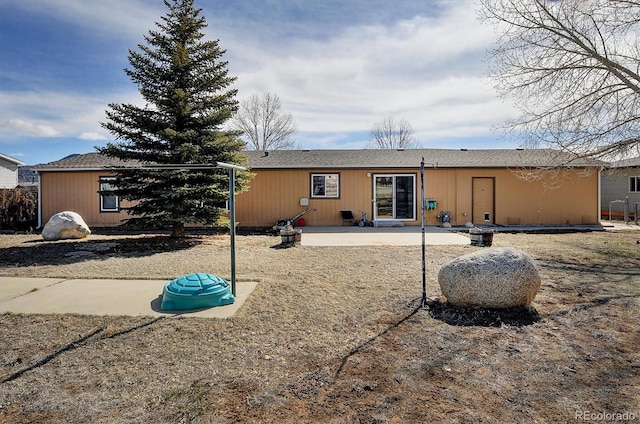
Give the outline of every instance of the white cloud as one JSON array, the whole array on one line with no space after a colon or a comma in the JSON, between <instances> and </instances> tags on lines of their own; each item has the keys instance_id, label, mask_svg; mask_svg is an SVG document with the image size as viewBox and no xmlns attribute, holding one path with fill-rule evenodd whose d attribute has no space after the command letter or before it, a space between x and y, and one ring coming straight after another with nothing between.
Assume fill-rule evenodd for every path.
<instances>
[{"instance_id":1,"label":"white cloud","mask_svg":"<svg viewBox=\"0 0 640 424\"><path fill-rule=\"evenodd\" d=\"M275 24L271 21L252 22L245 14L229 19L225 14L215 14L216 6L204 9L210 27L206 31L209 38L221 38L221 47L228 50L223 59L229 61L230 76L238 76L239 100L251 94L268 91L278 94L286 111L292 113L298 124L299 139L308 147L329 148L336 146L354 148L363 147L372 124L389 115L409 120L420 140L447 137L488 137L491 127L514 115L512 108L498 99L483 75L486 71L483 59L486 47L493 41L492 30L476 21L473 0L438 2L442 8L434 16L418 15L399 20L380 19L364 24L357 23L358 13L352 9L354 20L343 20L342 26L310 28L301 35L293 32L285 39L273 39L302 24L283 20L284 29L275 28L273 33L262 33ZM42 92L4 93L0 98L0 110L9 111L4 117L24 125L0 126L0 138L35 136L45 137L62 136L92 141L109 140L112 136L98 125L105 119L104 112L109 102L142 104L134 85L130 84L121 91L88 95L56 91L54 87ZM131 49L166 11L161 1L111 0L107 2L79 0L21 0L19 5L121 41L125 38ZM344 2L346 8L367 7L367 3L358 3ZM325 36L312 38L312 34L321 34L324 29ZM198 6L212 5L203 1Z\"/></svg>"},{"instance_id":2,"label":"white cloud","mask_svg":"<svg viewBox=\"0 0 640 424\"><path fill-rule=\"evenodd\" d=\"M6 111L6 125L0 125L0 139L8 140L22 138L40 138L61 137L76 138L86 140L104 140L111 139L110 134L99 125L105 120L105 111L109 102L120 102L139 103L139 95L134 87L132 90L113 93L107 93L90 96L67 92L50 91L46 92L32 92L4 93L0 98L0 110Z\"/></svg>"},{"instance_id":3,"label":"white cloud","mask_svg":"<svg viewBox=\"0 0 640 424\"><path fill-rule=\"evenodd\" d=\"M34 13L45 14L75 25L89 29L93 32L103 33L111 37L116 36L134 37L142 42L142 37L166 11L164 4L158 1L142 1L120 0L98 1L76 0L20 0L19 7L30 10Z\"/></svg>"},{"instance_id":4,"label":"white cloud","mask_svg":"<svg viewBox=\"0 0 640 424\"><path fill-rule=\"evenodd\" d=\"M54 137L60 134L57 130L50 125L17 118L11 118L6 125L7 130L15 133L38 137Z\"/></svg>"},{"instance_id":5,"label":"white cloud","mask_svg":"<svg viewBox=\"0 0 640 424\"><path fill-rule=\"evenodd\" d=\"M79 139L86 140L94 141L103 140L108 140L109 138L103 134L100 134L96 132L82 132L78 137Z\"/></svg>"},{"instance_id":6,"label":"white cloud","mask_svg":"<svg viewBox=\"0 0 640 424\"><path fill-rule=\"evenodd\" d=\"M343 133L368 131L375 122L389 115L407 119L417 133L427 137L489 135L492 126L513 115L513 110L498 99L485 78L485 64L482 59L486 48L493 40L492 31L476 21L471 2L451 2L446 12L436 18L419 16L393 23L388 26L352 26L325 40L293 40L284 47L271 48L255 44L250 47L236 45L243 53L243 68L238 74L237 85L241 98L256 92L270 91L279 95L283 101L283 107L294 115L300 131L312 133ZM319 139L318 144L322 145L327 140ZM233 41L230 50L237 47Z\"/></svg>"}]
</instances>

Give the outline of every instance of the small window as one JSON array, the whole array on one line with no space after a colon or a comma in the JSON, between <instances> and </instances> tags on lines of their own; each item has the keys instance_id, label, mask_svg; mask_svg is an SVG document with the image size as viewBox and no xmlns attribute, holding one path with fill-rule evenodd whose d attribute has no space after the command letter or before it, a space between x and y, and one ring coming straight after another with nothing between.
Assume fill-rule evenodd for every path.
<instances>
[{"instance_id":1,"label":"small window","mask_svg":"<svg viewBox=\"0 0 640 424\"><path fill-rule=\"evenodd\" d=\"M636 176L631 176L633 177L630 177L629 191L633 193L634 192L640 192L640 177Z\"/></svg>"},{"instance_id":2,"label":"small window","mask_svg":"<svg viewBox=\"0 0 640 424\"><path fill-rule=\"evenodd\" d=\"M311 174L311 197L316 198L339 198L339 174Z\"/></svg>"},{"instance_id":3,"label":"small window","mask_svg":"<svg viewBox=\"0 0 640 424\"><path fill-rule=\"evenodd\" d=\"M119 201L118 196L112 192L117 188L113 185L115 178L105 177L100 177L100 189L99 193L100 197L100 212L117 212L119 209Z\"/></svg>"}]
</instances>

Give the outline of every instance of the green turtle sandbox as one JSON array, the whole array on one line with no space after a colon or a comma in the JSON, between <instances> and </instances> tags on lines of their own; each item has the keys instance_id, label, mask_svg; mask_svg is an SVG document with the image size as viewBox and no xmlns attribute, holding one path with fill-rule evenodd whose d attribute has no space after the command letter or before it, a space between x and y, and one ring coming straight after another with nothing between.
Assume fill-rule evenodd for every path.
<instances>
[{"instance_id":1,"label":"green turtle sandbox","mask_svg":"<svg viewBox=\"0 0 640 424\"><path fill-rule=\"evenodd\" d=\"M235 298L231 292L229 283L220 277L204 273L193 273L181 276L171 281L164 286L161 310L187 310L200 309L231 304L235 302Z\"/></svg>"}]
</instances>

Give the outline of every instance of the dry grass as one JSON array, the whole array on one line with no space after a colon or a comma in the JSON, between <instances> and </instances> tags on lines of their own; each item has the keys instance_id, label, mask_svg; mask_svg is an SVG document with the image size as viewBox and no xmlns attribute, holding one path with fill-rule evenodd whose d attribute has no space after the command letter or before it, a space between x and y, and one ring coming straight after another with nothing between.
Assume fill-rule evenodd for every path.
<instances>
[{"instance_id":1,"label":"dry grass","mask_svg":"<svg viewBox=\"0 0 640 424\"><path fill-rule=\"evenodd\" d=\"M303 247L274 249L280 238L264 236L237 237L237 280L261 282L235 318L227 320L4 314L0 318L0 423L132 423L331 422L335 423L474 422L572 422L578 413L632 413L640 421L640 314L639 233L601 232L557 235L496 234L493 245L519 247L535 258L544 282L534 304L541 319L526 325L452 325L417 307L421 292L420 247ZM195 270L228 276L229 259L228 240L225 236L193 237L179 243L161 236L93 236L87 241L44 243L36 236L0 236L0 276L166 279ZM449 259L481 248L469 246L427 246L427 292L437 297L437 271Z\"/></svg>"}]
</instances>

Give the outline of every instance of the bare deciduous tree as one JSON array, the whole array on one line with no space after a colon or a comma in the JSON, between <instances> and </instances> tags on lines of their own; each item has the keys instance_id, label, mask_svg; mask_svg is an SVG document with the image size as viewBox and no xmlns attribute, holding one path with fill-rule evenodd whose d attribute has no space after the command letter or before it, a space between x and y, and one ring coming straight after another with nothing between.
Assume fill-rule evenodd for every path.
<instances>
[{"instance_id":1,"label":"bare deciduous tree","mask_svg":"<svg viewBox=\"0 0 640 424\"><path fill-rule=\"evenodd\" d=\"M376 149L416 148L419 144L417 140L414 136L412 127L409 122L404 119L396 121L393 117L389 116L374 124L371 131L368 147Z\"/></svg>"},{"instance_id":2,"label":"bare deciduous tree","mask_svg":"<svg viewBox=\"0 0 640 424\"><path fill-rule=\"evenodd\" d=\"M282 113L280 99L276 94L264 93L262 95L254 94L242 101L238 112L232 119L232 125L234 129L242 132L248 149L259 150L275 150L290 149L294 147L294 141L291 137L296 132L296 125L291 113Z\"/></svg>"},{"instance_id":3,"label":"bare deciduous tree","mask_svg":"<svg viewBox=\"0 0 640 424\"><path fill-rule=\"evenodd\" d=\"M640 139L640 0L481 0L480 18L494 25L498 35L497 45L491 50L492 70L498 91L503 95L513 98L521 113L520 117L506 123L505 128L529 147L549 147L576 154L579 158L608 159L637 153Z\"/></svg>"}]
</instances>

